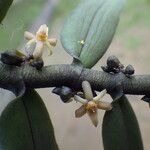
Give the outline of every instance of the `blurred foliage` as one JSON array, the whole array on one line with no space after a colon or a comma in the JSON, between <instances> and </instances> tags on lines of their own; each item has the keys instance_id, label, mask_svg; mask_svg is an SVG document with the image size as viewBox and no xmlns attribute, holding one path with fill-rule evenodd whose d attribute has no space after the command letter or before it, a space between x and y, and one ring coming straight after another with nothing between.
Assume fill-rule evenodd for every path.
<instances>
[{"instance_id":1,"label":"blurred foliage","mask_svg":"<svg viewBox=\"0 0 150 150\"><path fill-rule=\"evenodd\" d=\"M128 49L126 50L132 51L130 50L134 51L137 50L139 46L143 43L143 41L142 37L139 37L135 35L131 35L133 36L124 37L125 41L124 39L124 46Z\"/></svg>"},{"instance_id":2,"label":"blurred foliage","mask_svg":"<svg viewBox=\"0 0 150 150\"><path fill-rule=\"evenodd\" d=\"M54 12L51 20L49 23L49 26L53 27L52 26L56 23L60 21L63 23L64 23L64 19L66 20L72 10L76 7L77 7L77 6L81 0L59 0L59 3Z\"/></svg>"},{"instance_id":3,"label":"blurred foliage","mask_svg":"<svg viewBox=\"0 0 150 150\"><path fill-rule=\"evenodd\" d=\"M143 32L145 31L149 31L150 23L150 0L127 0L126 7L125 5L124 11L121 17L120 23L118 27L117 34L121 38L123 42L123 46L124 46L126 50L131 51L137 51L138 49L141 45L144 45L145 38L142 36L137 36L138 34ZM116 37L118 37L117 35Z\"/></svg>"},{"instance_id":4,"label":"blurred foliage","mask_svg":"<svg viewBox=\"0 0 150 150\"><path fill-rule=\"evenodd\" d=\"M42 10L44 3L48 0L15 0L14 4L10 9L4 21L3 20L3 25L0 26L0 40L1 50L8 49L12 49L17 47L23 39L23 34L24 30L30 29L30 27L33 23L36 18L40 13ZM126 32L126 30L135 26L141 26L144 28L148 28L150 24L150 12L149 14L150 6L150 0L127 0L127 3L121 18L117 34L121 34ZM80 1L81 0L59 0L59 3L54 13L53 18L49 23L52 27L56 21L61 21L65 18L63 17L67 17L72 10L72 9L76 7ZM128 43L129 39L125 44L126 44L132 47L136 47L139 43L139 39L133 37L130 41ZM133 38L133 43L132 41Z\"/></svg>"},{"instance_id":5,"label":"blurred foliage","mask_svg":"<svg viewBox=\"0 0 150 150\"><path fill-rule=\"evenodd\" d=\"M66 17L69 13L71 10L72 12L72 8L73 9L77 6L80 1L81 0L60 0L60 1L54 13L54 17L53 15L54 19L58 19Z\"/></svg>"},{"instance_id":6,"label":"blurred foliage","mask_svg":"<svg viewBox=\"0 0 150 150\"><path fill-rule=\"evenodd\" d=\"M23 34L25 30L29 29L31 25L42 9L43 3L46 0L23 0L21 1L15 1L8 12L8 13L1 26L0 27L0 40L1 50L8 49L12 49L17 47L23 39Z\"/></svg>"},{"instance_id":7,"label":"blurred foliage","mask_svg":"<svg viewBox=\"0 0 150 150\"><path fill-rule=\"evenodd\" d=\"M124 31L131 27L139 25L140 26L142 26L149 27L150 23L150 0L127 0L126 7L125 6L121 21L119 27L119 32L126 32Z\"/></svg>"}]
</instances>

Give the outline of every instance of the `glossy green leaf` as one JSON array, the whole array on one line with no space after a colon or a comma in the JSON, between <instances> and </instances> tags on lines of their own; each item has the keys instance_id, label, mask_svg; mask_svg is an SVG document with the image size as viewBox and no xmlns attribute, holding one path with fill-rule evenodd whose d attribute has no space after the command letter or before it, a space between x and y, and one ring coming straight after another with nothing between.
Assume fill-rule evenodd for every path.
<instances>
[{"instance_id":1,"label":"glossy green leaf","mask_svg":"<svg viewBox=\"0 0 150 150\"><path fill-rule=\"evenodd\" d=\"M63 46L68 53L74 57L80 60L84 66L85 67L90 68L95 65L98 61L104 54L108 48L113 38L119 19L120 14L124 3L124 0L85 0L84 2L79 5L79 6L72 14L68 19L63 28L61 35L61 41Z\"/></svg>"},{"instance_id":2,"label":"glossy green leaf","mask_svg":"<svg viewBox=\"0 0 150 150\"><path fill-rule=\"evenodd\" d=\"M48 113L44 104L42 100L38 94L33 90L25 93L24 96L14 100L7 106L1 115L0 120L0 150L53 150L58 150L58 147L55 140L53 127L49 117Z\"/></svg>"},{"instance_id":3,"label":"glossy green leaf","mask_svg":"<svg viewBox=\"0 0 150 150\"><path fill-rule=\"evenodd\" d=\"M5 16L9 8L13 1L14 0L0 0L0 23L1 23Z\"/></svg>"},{"instance_id":4,"label":"glossy green leaf","mask_svg":"<svg viewBox=\"0 0 150 150\"><path fill-rule=\"evenodd\" d=\"M106 150L144 150L140 131L137 119L136 118L135 114L128 100L125 96L122 96L118 101L118 102L114 104L114 106L113 110L105 113L103 121L102 132L104 148Z\"/></svg>"}]
</instances>

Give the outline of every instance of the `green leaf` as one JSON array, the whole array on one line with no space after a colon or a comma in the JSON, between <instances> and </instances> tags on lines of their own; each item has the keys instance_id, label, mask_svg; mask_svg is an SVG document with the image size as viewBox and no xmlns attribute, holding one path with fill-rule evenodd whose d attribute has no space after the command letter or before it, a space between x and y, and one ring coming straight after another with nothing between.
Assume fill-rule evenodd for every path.
<instances>
[{"instance_id":1,"label":"green leaf","mask_svg":"<svg viewBox=\"0 0 150 150\"><path fill-rule=\"evenodd\" d=\"M137 119L136 118L135 114L128 100L125 96L123 96L117 101L119 102L114 103L114 107L113 110L105 113L103 121L102 132L104 148L106 150L144 150L140 131Z\"/></svg>"},{"instance_id":2,"label":"green leaf","mask_svg":"<svg viewBox=\"0 0 150 150\"><path fill-rule=\"evenodd\" d=\"M58 150L58 147L55 140L53 127L49 117L48 113L44 104L42 100L38 94L33 90L29 91L25 91L27 92L23 95L23 97L18 98L11 102L5 109L2 114L0 118L0 150L53 150Z\"/></svg>"},{"instance_id":3,"label":"green leaf","mask_svg":"<svg viewBox=\"0 0 150 150\"><path fill-rule=\"evenodd\" d=\"M61 33L61 41L63 46L68 53L72 56L80 60L84 66L85 67L90 68L95 65L98 61L104 54L108 48L113 38L119 19L120 14L124 3L124 0L85 0L84 2L80 4L78 8L74 11L65 24ZM85 44L80 44L83 42Z\"/></svg>"},{"instance_id":4,"label":"green leaf","mask_svg":"<svg viewBox=\"0 0 150 150\"><path fill-rule=\"evenodd\" d=\"M9 8L13 1L14 0L0 0L0 23L1 23L5 16Z\"/></svg>"}]
</instances>

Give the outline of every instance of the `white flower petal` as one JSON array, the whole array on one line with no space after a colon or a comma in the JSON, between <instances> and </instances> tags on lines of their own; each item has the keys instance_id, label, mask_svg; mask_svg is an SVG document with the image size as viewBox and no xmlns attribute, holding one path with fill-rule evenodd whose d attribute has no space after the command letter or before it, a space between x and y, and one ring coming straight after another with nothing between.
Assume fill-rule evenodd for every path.
<instances>
[{"instance_id":1,"label":"white flower petal","mask_svg":"<svg viewBox=\"0 0 150 150\"><path fill-rule=\"evenodd\" d=\"M99 101L104 97L107 92L106 89L102 91L97 95L97 96L92 99L95 101Z\"/></svg>"},{"instance_id":2,"label":"white flower petal","mask_svg":"<svg viewBox=\"0 0 150 150\"><path fill-rule=\"evenodd\" d=\"M44 34L48 36L48 28L46 24L43 24L43 26L42 24L37 32L37 34L46 33Z\"/></svg>"},{"instance_id":3,"label":"white flower petal","mask_svg":"<svg viewBox=\"0 0 150 150\"><path fill-rule=\"evenodd\" d=\"M82 83L82 87L84 92L85 98L89 101L93 100L93 95L91 87L89 82L87 81L83 81Z\"/></svg>"},{"instance_id":4,"label":"white flower petal","mask_svg":"<svg viewBox=\"0 0 150 150\"><path fill-rule=\"evenodd\" d=\"M33 43L29 45L26 45L24 51L26 55L26 56L30 56L33 55L34 49L35 51L36 43L36 42Z\"/></svg>"},{"instance_id":5,"label":"white flower petal","mask_svg":"<svg viewBox=\"0 0 150 150\"><path fill-rule=\"evenodd\" d=\"M75 117L78 118L82 117L86 112L86 109L84 105L83 104L80 108L75 111Z\"/></svg>"},{"instance_id":6,"label":"white flower petal","mask_svg":"<svg viewBox=\"0 0 150 150\"><path fill-rule=\"evenodd\" d=\"M106 110L107 111L112 110L112 106L111 103L105 102L100 102L100 100L97 104L97 108L99 109Z\"/></svg>"},{"instance_id":7,"label":"white flower petal","mask_svg":"<svg viewBox=\"0 0 150 150\"><path fill-rule=\"evenodd\" d=\"M36 40L34 39L32 39L26 43L25 48L28 49L29 49L29 48L32 44L36 43Z\"/></svg>"},{"instance_id":8,"label":"white flower petal","mask_svg":"<svg viewBox=\"0 0 150 150\"><path fill-rule=\"evenodd\" d=\"M79 102L83 104L86 104L88 101L85 99L84 99L77 95L74 96L75 101Z\"/></svg>"},{"instance_id":9,"label":"white flower petal","mask_svg":"<svg viewBox=\"0 0 150 150\"><path fill-rule=\"evenodd\" d=\"M49 44L54 47L55 47L57 43L57 39L55 38L51 38L53 39L48 39Z\"/></svg>"},{"instance_id":10,"label":"white flower petal","mask_svg":"<svg viewBox=\"0 0 150 150\"><path fill-rule=\"evenodd\" d=\"M36 47L33 53L33 57L36 59L37 59L41 58L43 53L44 47L44 46L43 42L37 42L36 45Z\"/></svg>"},{"instance_id":11,"label":"white flower petal","mask_svg":"<svg viewBox=\"0 0 150 150\"><path fill-rule=\"evenodd\" d=\"M36 40L34 39L32 39L28 42L27 42L26 46L28 47L36 42Z\"/></svg>"},{"instance_id":12,"label":"white flower petal","mask_svg":"<svg viewBox=\"0 0 150 150\"><path fill-rule=\"evenodd\" d=\"M93 112L91 111L87 111L88 114L94 126L97 127L98 123L98 115L97 111Z\"/></svg>"},{"instance_id":13,"label":"white flower petal","mask_svg":"<svg viewBox=\"0 0 150 150\"><path fill-rule=\"evenodd\" d=\"M30 40L36 37L30 32L26 31L24 33L24 37L28 40Z\"/></svg>"},{"instance_id":14,"label":"white flower petal","mask_svg":"<svg viewBox=\"0 0 150 150\"><path fill-rule=\"evenodd\" d=\"M49 43L50 42L46 41L46 46L47 44L49 55L48 53L49 56L52 55L52 49L51 51L52 47Z\"/></svg>"}]
</instances>

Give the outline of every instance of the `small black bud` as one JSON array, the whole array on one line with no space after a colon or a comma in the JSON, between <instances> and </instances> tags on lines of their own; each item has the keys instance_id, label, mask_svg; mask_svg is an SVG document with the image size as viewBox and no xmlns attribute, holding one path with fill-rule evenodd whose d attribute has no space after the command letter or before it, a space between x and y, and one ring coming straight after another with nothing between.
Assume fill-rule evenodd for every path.
<instances>
[{"instance_id":1,"label":"small black bud","mask_svg":"<svg viewBox=\"0 0 150 150\"><path fill-rule=\"evenodd\" d=\"M41 70L44 65L44 63L42 59L38 60L34 60L29 64L34 67L38 70Z\"/></svg>"},{"instance_id":2,"label":"small black bud","mask_svg":"<svg viewBox=\"0 0 150 150\"><path fill-rule=\"evenodd\" d=\"M10 51L6 51L2 53L1 54L1 62L5 63L4 64L16 66L21 66L21 64L25 61L24 57L21 57L17 56L16 51L17 50L8 50Z\"/></svg>"},{"instance_id":3,"label":"small black bud","mask_svg":"<svg viewBox=\"0 0 150 150\"><path fill-rule=\"evenodd\" d=\"M29 61L34 59L33 55L29 55L29 57L28 55L26 59Z\"/></svg>"},{"instance_id":4,"label":"small black bud","mask_svg":"<svg viewBox=\"0 0 150 150\"><path fill-rule=\"evenodd\" d=\"M101 66L102 70L105 72L109 72L108 66Z\"/></svg>"},{"instance_id":5,"label":"small black bud","mask_svg":"<svg viewBox=\"0 0 150 150\"><path fill-rule=\"evenodd\" d=\"M111 68L119 68L120 63L119 59L115 56L110 56L109 58L108 56L107 63L108 67Z\"/></svg>"},{"instance_id":6,"label":"small black bud","mask_svg":"<svg viewBox=\"0 0 150 150\"><path fill-rule=\"evenodd\" d=\"M150 108L150 96L144 96L144 98L143 96L141 100L143 100L143 101L148 103Z\"/></svg>"},{"instance_id":7,"label":"small black bud","mask_svg":"<svg viewBox=\"0 0 150 150\"><path fill-rule=\"evenodd\" d=\"M132 65L128 65L125 69L124 74L129 75L133 75L135 71Z\"/></svg>"},{"instance_id":8,"label":"small black bud","mask_svg":"<svg viewBox=\"0 0 150 150\"><path fill-rule=\"evenodd\" d=\"M53 89L52 93L54 93L60 96L61 100L65 103L71 102L70 101L73 96L74 98L74 94L72 90L73 89L68 88L70 87L63 86L61 87L57 87L54 89Z\"/></svg>"},{"instance_id":9,"label":"small black bud","mask_svg":"<svg viewBox=\"0 0 150 150\"><path fill-rule=\"evenodd\" d=\"M52 92L53 93L59 95L61 94L61 89L63 88L59 87L57 87L53 89Z\"/></svg>"},{"instance_id":10,"label":"small black bud","mask_svg":"<svg viewBox=\"0 0 150 150\"><path fill-rule=\"evenodd\" d=\"M149 103L150 103L150 96L145 96L140 99L146 102Z\"/></svg>"}]
</instances>

